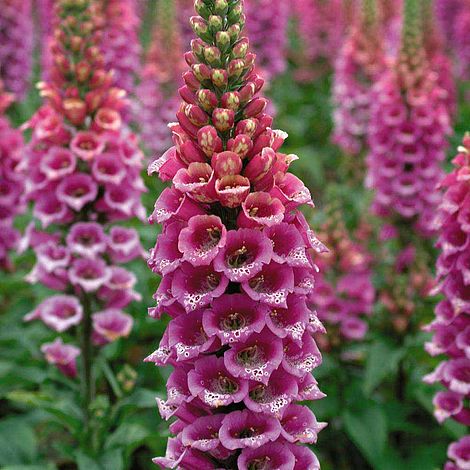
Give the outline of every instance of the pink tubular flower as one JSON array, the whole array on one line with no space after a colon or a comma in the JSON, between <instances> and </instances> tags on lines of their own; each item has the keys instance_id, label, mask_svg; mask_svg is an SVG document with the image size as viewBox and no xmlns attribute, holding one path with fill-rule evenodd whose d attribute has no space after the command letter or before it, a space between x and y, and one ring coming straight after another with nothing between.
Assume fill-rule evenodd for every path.
<instances>
[{"instance_id":1,"label":"pink tubular flower","mask_svg":"<svg viewBox=\"0 0 470 470\"><path fill-rule=\"evenodd\" d=\"M372 100L372 85L385 69L385 58L381 43L380 32L373 2L362 0L362 6L335 62L334 91L334 101L336 106L334 115L335 125L334 139L343 150L352 155L356 155L362 152L365 147Z\"/></svg>"},{"instance_id":2,"label":"pink tubular flower","mask_svg":"<svg viewBox=\"0 0 470 470\"><path fill-rule=\"evenodd\" d=\"M33 27L32 0L5 0L2 4L0 15L0 78L4 83L7 90L14 93L19 99L23 99L29 88L32 69L33 35Z\"/></svg>"},{"instance_id":3,"label":"pink tubular flower","mask_svg":"<svg viewBox=\"0 0 470 470\"><path fill-rule=\"evenodd\" d=\"M67 0L58 0L54 6L54 31L51 35L51 59L46 82L40 82L39 87L44 103L23 129L31 129L32 137L17 168L26 179L26 199L33 204L33 214L40 222L42 229L37 231L33 222L21 243L22 250L29 246L35 251L38 261L26 279L32 283L40 283L63 294L49 297L27 316L27 320L38 319L59 334L75 327L82 336L81 343L90 346L81 369L90 368L94 352L92 343L99 346L128 335L132 326L132 318L120 311L140 295L134 291L136 277L119 265L144 256L137 231L112 224L117 221L146 216L139 197L145 188L140 175L143 157L136 138L121 117L126 108L125 91L114 87L113 74L108 68L99 46L104 22L102 4L94 0L85 0L71 7ZM67 375L75 376L75 358L79 352L72 346L60 346L57 341L46 351L46 357ZM107 2L107 20L123 15L120 21L130 20L125 11L130 2ZM131 39L127 35L117 47L121 49Z\"/></svg>"},{"instance_id":4,"label":"pink tubular flower","mask_svg":"<svg viewBox=\"0 0 470 470\"><path fill-rule=\"evenodd\" d=\"M23 139L21 133L12 128L4 112L13 100L13 96L5 92L0 79L0 193L0 269L4 270L12 268L8 255L10 250L17 248L19 240L19 233L13 226L15 216L23 211L23 207L22 194L24 189L23 184L23 178L16 170L20 162L23 145Z\"/></svg>"},{"instance_id":5,"label":"pink tubular flower","mask_svg":"<svg viewBox=\"0 0 470 470\"><path fill-rule=\"evenodd\" d=\"M60 338L58 338L52 343L46 343L40 348L49 363L55 365L64 375L74 378L77 374L76 359L80 353L80 349L72 345L64 344Z\"/></svg>"},{"instance_id":6,"label":"pink tubular flower","mask_svg":"<svg viewBox=\"0 0 470 470\"><path fill-rule=\"evenodd\" d=\"M129 335L132 328L133 320L129 315L125 314L119 309L110 308L101 312L95 313L92 315L94 334L94 342L98 344L105 344L116 340L121 337L126 337Z\"/></svg>"},{"instance_id":7,"label":"pink tubular flower","mask_svg":"<svg viewBox=\"0 0 470 470\"><path fill-rule=\"evenodd\" d=\"M467 470L470 466L470 435L468 435L463 437L458 441L451 444L448 449L447 455L450 460L445 464L444 470Z\"/></svg>"},{"instance_id":8,"label":"pink tubular flower","mask_svg":"<svg viewBox=\"0 0 470 470\"><path fill-rule=\"evenodd\" d=\"M135 118L140 126L143 145L151 155L160 154L169 147L171 140L168 133L167 123L173 119L178 107L177 90L182 83L181 76L183 69L183 48L180 27L177 21L175 7L171 1L164 0L158 4L157 18L153 33L151 46L146 55L143 69L141 82L137 89L137 110Z\"/></svg>"},{"instance_id":9,"label":"pink tubular flower","mask_svg":"<svg viewBox=\"0 0 470 470\"><path fill-rule=\"evenodd\" d=\"M432 71L426 56L421 29L415 22L418 15L413 14L413 0L408 0L409 4L405 4L405 20L401 50L396 61L375 85L369 130L369 142L370 150L367 160L368 168L367 185L374 190L375 196L372 207L373 212L382 218L395 218L409 220L423 236L430 236L432 232L431 220L439 200L435 188L442 176L441 163L445 157L446 138L450 131L450 109L445 99L446 93L440 86L435 75Z\"/></svg>"},{"instance_id":10,"label":"pink tubular flower","mask_svg":"<svg viewBox=\"0 0 470 470\"><path fill-rule=\"evenodd\" d=\"M424 328L433 334L432 340L424 345L427 352L433 356L441 355L446 357L433 372L424 377L424 381L428 383L440 382L447 390L438 392L433 401L435 408L434 414L439 423L451 418L467 426L470 426L470 410L468 406L468 400L470 396L470 323L469 319L470 309L470 280L468 276L468 248L470 241L470 227L468 214L470 205L470 135L464 136L463 145L458 148L458 155L453 159L454 170L443 179L441 186L445 191L436 218L436 225L439 235L437 246L441 251L437 262L438 266L438 289L444 296L435 309L435 320ZM451 461L446 464L445 469L463 469L470 468L469 449L470 436L466 436L459 441L450 445L447 455ZM439 268L445 263L446 269Z\"/></svg>"},{"instance_id":11,"label":"pink tubular flower","mask_svg":"<svg viewBox=\"0 0 470 470\"><path fill-rule=\"evenodd\" d=\"M255 70L254 54L250 52L248 39L241 35L241 26L245 20L242 1L197 0L194 4L197 14L189 20L196 35L185 58L189 68L183 75L184 85L179 91L183 100L176 115L177 121L169 125L174 145L149 165L149 174L158 173L162 181L172 181L172 186L161 192L149 221L163 226L148 260L150 269L162 276L154 298L157 305L149 309L150 316L157 319L166 312L171 318L157 348L146 360L160 366L174 366L167 384L167 399L157 398L158 408L164 420L174 419L169 431L177 437L168 439L166 456L153 461L164 468L244 469L263 468L290 470L319 469L315 454L297 445L314 442L323 426L307 408L295 405L296 401L315 400L323 397L311 372L322 363L322 358L313 336L325 331L316 314L307 307L307 299L313 289L316 267L311 254L326 250L308 225L298 206L313 205L310 193L301 180L289 172L289 166L298 158L280 151L287 134L272 128L273 118L266 112L267 100L258 96L264 83ZM274 13L265 11L274 4L251 1L249 13L252 21L264 20ZM294 416L297 412L301 418L296 422Z\"/></svg>"}]
</instances>

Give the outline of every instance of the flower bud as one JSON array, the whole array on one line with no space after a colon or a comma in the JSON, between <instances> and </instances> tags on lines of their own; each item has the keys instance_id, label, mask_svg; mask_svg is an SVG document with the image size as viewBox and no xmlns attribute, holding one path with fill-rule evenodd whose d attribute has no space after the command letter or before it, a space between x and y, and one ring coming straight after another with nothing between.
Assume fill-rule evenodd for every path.
<instances>
[{"instance_id":1,"label":"flower bud","mask_svg":"<svg viewBox=\"0 0 470 470\"><path fill-rule=\"evenodd\" d=\"M199 81L199 82L203 82L210 79L211 77L211 69L205 64L194 64L192 68L194 74Z\"/></svg>"},{"instance_id":2,"label":"flower bud","mask_svg":"<svg viewBox=\"0 0 470 470\"><path fill-rule=\"evenodd\" d=\"M214 85L215 86L219 88L224 88L227 86L228 82L228 74L226 70L222 69L213 69L211 75L211 80Z\"/></svg>"},{"instance_id":3,"label":"flower bud","mask_svg":"<svg viewBox=\"0 0 470 470\"><path fill-rule=\"evenodd\" d=\"M216 129L212 126L205 126L199 130L197 136L198 144L206 155L211 158L213 154L222 150L222 142L218 134Z\"/></svg>"},{"instance_id":4,"label":"flower bud","mask_svg":"<svg viewBox=\"0 0 470 470\"><path fill-rule=\"evenodd\" d=\"M243 165L240 156L233 152L229 151L225 151L214 155L212 158L211 165L214 170L215 174L217 178L221 178L228 175L236 175L240 173L242 169Z\"/></svg>"},{"instance_id":5,"label":"flower bud","mask_svg":"<svg viewBox=\"0 0 470 470\"><path fill-rule=\"evenodd\" d=\"M185 108L185 113L189 120L197 127L201 127L209 123L209 116L198 106L189 104Z\"/></svg>"},{"instance_id":6,"label":"flower bud","mask_svg":"<svg viewBox=\"0 0 470 470\"><path fill-rule=\"evenodd\" d=\"M216 108L218 104L218 100L216 94L210 90L206 89L199 89L196 94L197 100L202 109L203 109L207 112L212 112Z\"/></svg>"},{"instance_id":7,"label":"flower bud","mask_svg":"<svg viewBox=\"0 0 470 470\"><path fill-rule=\"evenodd\" d=\"M213 46L211 47L205 47L204 50L204 57L207 62L212 66L216 66L220 64L221 54L220 50L217 47Z\"/></svg>"},{"instance_id":8,"label":"flower bud","mask_svg":"<svg viewBox=\"0 0 470 470\"><path fill-rule=\"evenodd\" d=\"M239 108L240 104L240 96L238 92L227 92L222 95L221 99L221 103L222 107L226 108L231 109L236 112Z\"/></svg>"},{"instance_id":9,"label":"flower bud","mask_svg":"<svg viewBox=\"0 0 470 470\"><path fill-rule=\"evenodd\" d=\"M221 17L217 15L211 15L208 20L208 24L210 29L215 33L216 33L222 30L223 26L223 21Z\"/></svg>"},{"instance_id":10,"label":"flower bud","mask_svg":"<svg viewBox=\"0 0 470 470\"><path fill-rule=\"evenodd\" d=\"M67 118L72 124L77 126L81 125L84 121L86 117L87 111L87 107L84 101L80 99L76 98L68 98L63 101L63 106L64 114Z\"/></svg>"},{"instance_id":11,"label":"flower bud","mask_svg":"<svg viewBox=\"0 0 470 470\"><path fill-rule=\"evenodd\" d=\"M255 117L262 113L265 109L267 105L267 100L264 98L256 98L251 101L248 104L245 108L244 112L244 116L248 118L253 117Z\"/></svg>"},{"instance_id":12,"label":"flower bud","mask_svg":"<svg viewBox=\"0 0 470 470\"><path fill-rule=\"evenodd\" d=\"M229 109L220 108L216 108L212 114L212 121L217 130L221 132L224 132L232 128L234 124L235 114L233 110Z\"/></svg>"}]
</instances>

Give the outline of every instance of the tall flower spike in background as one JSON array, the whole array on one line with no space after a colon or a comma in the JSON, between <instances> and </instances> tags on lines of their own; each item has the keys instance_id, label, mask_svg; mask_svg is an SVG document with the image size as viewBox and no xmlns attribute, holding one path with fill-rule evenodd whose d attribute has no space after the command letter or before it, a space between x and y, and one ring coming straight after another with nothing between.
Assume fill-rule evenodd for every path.
<instances>
[{"instance_id":1,"label":"tall flower spike in background","mask_svg":"<svg viewBox=\"0 0 470 470\"><path fill-rule=\"evenodd\" d=\"M95 352L94 345L99 346L128 335L132 326L132 318L121 310L139 296L134 292L135 276L119 265L142 255L138 234L135 230L112 224L137 216L144 219L145 213L139 199L144 188L140 175L143 155L138 147L136 137L122 123L121 112L126 106L124 90L112 87L112 73L106 70L103 57L98 47L102 20L99 3L92 0L59 0L55 5L58 20L52 48L53 64L50 82L38 84L44 103L25 126L31 128L32 136L21 165L27 178L27 197L33 204L33 216L41 223L41 229L36 229L34 223L27 230L23 244L33 246L38 261L27 279L61 293L47 298L26 316L26 320L40 320L57 333L75 331L80 339L80 349L59 339L42 347L47 361L57 366L64 374L73 377L77 374L76 357L81 354L81 377L85 420L87 421L94 388L92 365Z\"/></svg>"},{"instance_id":2,"label":"tall flower spike in background","mask_svg":"<svg viewBox=\"0 0 470 470\"><path fill-rule=\"evenodd\" d=\"M298 27L298 32L301 43L299 50L293 51L294 60L299 64L298 78L310 80L313 74L330 70L334 63L341 46L345 29L345 13L342 0L293 0L292 5Z\"/></svg>"},{"instance_id":3,"label":"tall flower spike in background","mask_svg":"<svg viewBox=\"0 0 470 470\"><path fill-rule=\"evenodd\" d=\"M54 12L54 0L35 0L34 6L38 16L38 28L41 59L41 78L44 80L48 80L49 76L48 74L52 66L51 44L53 40L52 35L54 28L55 21Z\"/></svg>"},{"instance_id":4,"label":"tall flower spike in background","mask_svg":"<svg viewBox=\"0 0 470 470\"><path fill-rule=\"evenodd\" d=\"M24 146L21 132L11 127L8 119L4 113L13 100L13 95L6 92L0 80L0 270L4 270L12 268L8 256L8 252L17 247L20 236L19 232L13 228L14 217L23 210L22 196L24 188L23 185L23 177L16 169L20 161Z\"/></svg>"},{"instance_id":5,"label":"tall flower spike in background","mask_svg":"<svg viewBox=\"0 0 470 470\"><path fill-rule=\"evenodd\" d=\"M470 409L468 405L470 394L470 254L469 246L470 242L470 134L466 134L459 152L453 161L454 169L443 181L441 187L446 190L437 214L437 223L439 234L438 247L441 251L436 266L438 285L438 290L444 297L435 307L435 320L425 329L433 333L433 339L424 346L431 356L447 356L432 373L423 378L428 383L441 383L447 390L437 392L433 401L435 408L434 414L440 424L450 418L470 427ZM445 470L457 470L470 468L470 434L450 446L448 450L449 462L445 465Z\"/></svg>"},{"instance_id":6,"label":"tall flower spike in background","mask_svg":"<svg viewBox=\"0 0 470 470\"><path fill-rule=\"evenodd\" d=\"M385 59L377 17L375 0L362 0L362 5L357 14L354 23L335 63L335 70L333 96L335 107L334 117L335 125L334 140L349 154L356 155L363 151L365 147L372 99L372 86L378 79L385 69Z\"/></svg>"},{"instance_id":7,"label":"tall flower spike in background","mask_svg":"<svg viewBox=\"0 0 470 470\"><path fill-rule=\"evenodd\" d=\"M6 90L14 93L18 101L23 99L29 87L32 69L33 29L32 4L32 0L4 0L1 5L0 12L0 79L3 80Z\"/></svg>"},{"instance_id":8,"label":"tall flower spike in background","mask_svg":"<svg viewBox=\"0 0 470 470\"><path fill-rule=\"evenodd\" d=\"M152 42L147 53L142 75L142 80L137 90L137 112L135 118L140 126L142 140L146 148L152 155L163 153L171 143L171 138L169 134L167 124L173 119L179 104L177 90L183 84L181 77L184 67L182 38L173 0L162 0L158 3L156 23L153 32Z\"/></svg>"},{"instance_id":9,"label":"tall flower spike in background","mask_svg":"<svg viewBox=\"0 0 470 470\"><path fill-rule=\"evenodd\" d=\"M150 221L162 224L163 230L149 259L149 266L163 278L154 297L158 304L148 312L155 318L166 312L171 318L158 349L146 359L160 366L172 365L174 370L167 382L168 400L158 399L159 409L165 419L176 418L169 428L176 437L169 438L166 456L153 460L163 468L248 469L258 468L319 469L318 460L309 449L298 444L316 442L318 433L326 424L318 422L309 408L294 402L322 398L311 371L321 364L321 355L311 334L323 329L315 313L307 308L306 299L313 287L315 267L309 253L324 249L308 225L298 206L312 203L309 191L287 168L298 157L281 153L280 148L287 136L284 132L271 129L272 119L265 111L267 100L257 96L263 85L263 79L254 72L255 55L249 51L248 39L241 34L245 20L242 1L235 0L196 0L197 15L190 20L197 37L185 57L190 69L184 75L185 85L179 90L183 101L177 114L178 122L171 125L175 146L149 165L149 171L172 183L157 200Z\"/></svg>"},{"instance_id":10,"label":"tall flower spike in background","mask_svg":"<svg viewBox=\"0 0 470 470\"><path fill-rule=\"evenodd\" d=\"M246 0L246 14L247 18L246 31L250 38L251 46L257 57L257 65L268 81L271 80L286 70L287 64L288 23L290 11L288 1L284 0L278 0L276 3L269 0ZM257 14L250 14L253 10Z\"/></svg>"},{"instance_id":11,"label":"tall flower spike in background","mask_svg":"<svg viewBox=\"0 0 470 470\"><path fill-rule=\"evenodd\" d=\"M375 85L369 130L368 178L367 183L374 191L373 211L378 215L394 223L405 220L410 221L421 234L428 235L432 232L432 219L439 200L435 188L442 176L441 164L444 159L447 146L446 138L450 132L450 123L449 112L445 104L445 91L438 85L438 78L430 67L423 44L422 23L422 12L420 0L406 0L404 7L404 21L401 50L396 60Z\"/></svg>"},{"instance_id":12,"label":"tall flower spike in background","mask_svg":"<svg viewBox=\"0 0 470 470\"><path fill-rule=\"evenodd\" d=\"M372 271L371 267L373 258L359 238L353 239L344 224L341 212L337 211L329 215L328 222L324 225L321 237L328 245L330 251L319 256L316 261L321 271L316 275L315 288L309 296L308 301L317 312L320 320L325 323L328 328L328 334L318 339L328 349L340 346L345 341L358 341L363 339L368 330L367 317L373 313L375 290L372 280Z\"/></svg>"},{"instance_id":13,"label":"tall flower spike in background","mask_svg":"<svg viewBox=\"0 0 470 470\"><path fill-rule=\"evenodd\" d=\"M106 0L104 8L104 25L101 46L105 63L106 69L114 71L114 77L113 84L118 87L125 90L131 97L135 92L135 82L140 69L140 56L141 52L139 37L140 18L137 11L138 9L137 0Z\"/></svg>"},{"instance_id":14,"label":"tall flower spike in background","mask_svg":"<svg viewBox=\"0 0 470 470\"><path fill-rule=\"evenodd\" d=\"M466 81L470 80L470 36L469 32L470 28L470 0L462 0L462 7L459 14L456 18L454 36L454 45L457 62L458 73L461 79Z\"/></svg>"},{"instance_id":15,"label":"tall flower spike in background","mask_svg":"<svg viewBox=\"0 0 470 470\"><path fill-rule=\"evenodd\" d=\"M422 0L423 4L423 36L425 49L431 70L437 75L437 84L443 90L442 95L443 102L451 116L455 115L457 103L457 92L454 77L453 63L445 51L445 39L437 21L436 22L433 6L433 0Z\"/></svg>"}]
</instances>

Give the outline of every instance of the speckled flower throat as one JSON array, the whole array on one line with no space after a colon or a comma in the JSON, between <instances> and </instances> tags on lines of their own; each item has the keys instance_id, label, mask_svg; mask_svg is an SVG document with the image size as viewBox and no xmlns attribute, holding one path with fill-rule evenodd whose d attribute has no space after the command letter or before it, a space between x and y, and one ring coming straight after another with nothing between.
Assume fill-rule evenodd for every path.
<instances>
[{"instance_id":1,"label":"speckled flower throat","mask_svg":"<svg viewBox=\"0 0 470 470\"><path fill-rule=\"evenodd\" d=\"M175 368L167 382L168 400L158 399L160 413L167 420L173 417L166 455L153 460L163 468L198 469L263 469L302 470L319 468L317 457L301 443L315 443L324 423L319 423L310 409L294 402L323 398L311 371L321 364L321 355L311 334L324 331L316 315L307 308L306 299L313 289L315 267L310 254L326 249L316 237L298 207L304 204L313 205L309 191L302 182L287 169L298 157L281 153L281 147L287 135L281 131L272 129L272 117L264 112L268 101L258 96L264 80L254 72L255 55L249 52L249 40L241 35L245 21L242 1L224 0L195 0L197 15L190 20L197 37L185 57L189 69L183 76L185 85L178 91L183 100L177 114L177 122L169 124L174 146L150 164L148 172L173 183L159 197L149 221L164 226L149 259L149 267L162 277L150 315L158 319L164 312L171 317L158 349L146 359L160 366L171 365Z\"/></svg>"}]
</instances>

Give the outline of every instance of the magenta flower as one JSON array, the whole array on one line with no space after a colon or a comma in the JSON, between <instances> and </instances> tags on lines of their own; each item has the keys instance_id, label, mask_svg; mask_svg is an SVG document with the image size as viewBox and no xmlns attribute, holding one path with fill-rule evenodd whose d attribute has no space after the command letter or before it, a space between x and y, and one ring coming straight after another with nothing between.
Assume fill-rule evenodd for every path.
<instances>
[{"instance_id":1,"label":"magenta flower","mask_svg":"<svg viewBox=\"0 0 470 470\"><path fill-rule=\"evenodd\" d=\"M96 291L108 281L111 275L110 270L103 259L99 258L94 259L88 258L79 258L74 260L69 270L69 277L71 284L82 289L83 291L88 293Z\"/></svg>"},{"instance_id":2,"label":"magenta flower","mask_svg":"<svg viewBox=\"0 0 470 470\"><path fill-rule=\"evenodd\" d=\"M247 281L260 272L263 266L271 261L272 253L272 244L265 234L257 230L251 229L239 229L228 232L225 246L219 253L214 261L214 269L225 274L228 279L233 282L242 282Z\"/></svg>"},{"instance_id":3,"label":"magenta flower","mask_svg":"<svg viewBox=\"0 0 470 470\"><path fill-rule=\"evenodd\" d=\"M305 408L290 408L296 401L315 400L324 397L310 372L321 364L321 355L312 335L325 332L316 314L308 308L306 301L314 286L316 267L311 257L312 251L321 252L326 250L310 228L299 207L304 204L313 206L310 192L301 180L289 173L289 167L298 157L280 152L287 133L272 129L273 119L267 112L267 100L258 96L265 81L254 71L254 54L249 51L248 39L241 36L240 28L244 21L243 2L195 1L197 14L189 20L197 36L185 58L189 68L183 75L184 84L179 91L182 100L174 122L169 125L174 145L150 162L148 172L173 183L158 197L150 222L162 223L162 229L148 260L149 267L162 278L154 297L156 305L149 309L150 316L157 319L166 312L171 318L157 348L146 360L160 366L173 366L174 370L167 382L167 399L157 398L157 404L163 419L172 421L166 455L155 459L155 463L165 468L253 468L292 469L319 468L318 459L308 450L298 450L297 444L314 442L323 425ZM254 21L274 13L252 1L249 13ZM302 419L296 424L292 414L301 411Z\"/></svg>"},{"instance_id":4,"label":"magenta flower","mask_svg":"<svg viewBox=\"0 0 470 470\"><path fill-rule=\"evenodd\" d=\"M21 250L32 247L37 257L37 262L27 277L28 282L41 284L62 294L48 297L26 319L39 319L58 333L76 329L83 348L82 378L88 394L84 401L92 399L94 387L89 378L96 347L129 335L133 320L121 310L140 295L134 290L137 277L119 265L144 255L136 230L117 226L115 222L139 217L144 220L145 212L139 198L145 189L141 176L143 153L139 150L137 138L122 119L127 105L124 91L114 87L113 74L105 65L105 59L98 43L105 23L117 18L132 29L136 27L124 11L131 2L123 2L122 9L115 6L118 1L107 2L106 19L100 2L86 0L70 10L68 2L57 1L54 7L53 31L42 31L48 38L50 55L44 77L49 81L38 84L44 103L22 128L31 130L31 141L26 147L17 169L25 180L25 199L32 204L34 217L40 221L41 229L37 229L34 222L28 229L21 243ZM48 362L54 363L67 375L76 376L75 360L80 350L57 341L44 348ZM40 6L43 15L47 13L48 0L43 0ZM128 45L129 35L119 46ZM71 28L70 21L78 27Z\"/></svg>"},{"instance_id":5,"label":"magenta flower","mask_svg":"<svg viewBox=\"0 0 470 470\"><path fill-rule=\"evenodd\" d=\"M45 356L48 363L55 365L63 374L72 378L77 375L76 359L80 354L80 349L72 345L64 344L60 338L58 338L52 343L45 343L41 348L41 350Z\"/></svg>"},{"instance_id":6,"label":"magenta flower","mask_svg":"<svg viewBox=\"0 0 470 470\"><path fill-rule=\"evenodd\" d=\"M231 450L247 448L257 448L270 441L274 441L280 436L281 430L279 421L266 415L257 414L247 410L235 411L225 416L219 431L219 435L225 447Z\"/></svg>"},{"instance_id":7,"label":"magenta flower","mask_svg":"<svg viewBox=\"0 0 470 470\"><path fill-rule=\"evenodd\" d=\"M36 307L34 311L25 316L25 321L40 319L50 328L60 333L80 323L83 317L83 309L79 301L76 297L63 295L57 295L48 298Z\"/></svg>"},{"instance_id":8,"label":"magenta flower","mask_svg":"<svg viewBox=\"0 0 470 470\"><path fill-rule=\"evenodd\" d=\"M450 116L449 101L439 83L437 75L433 73L427 59L422 30L415 25L413 15L405 15L402 48L397 58L389 69L375 85L369 130L369 142L370 150L367 160L368 168L367 185L374 190L375 196L372 209L375 214L387 220L409 220L423 236L430 236L433 230L431 221L439 201L434 189L442 177L441 163L445 157L446 137L450 131Z\"/></svg>"},{"instance_id":9,"label":"magenta flower","mask_svg":"<svg viewBox=\"0 0 470 470\"><path fill-rule=\"evenodd\" d=\"M470 437L469 435L463 437L458 441L451 444L448 449L447 455L450 461L446 463L444 470L465 470L470 468Z\"/></svg>"},{"instance_id":10,"label":"magenta flower","mask_svg":"<svg viewBox=\"0 0 470 470\"><path fill-rule=\"evenodd\" d=\"M20 132L13 129L4 114L5 110L13 100L13 96L5 92L0 79L0 154L2 157L0 163L0 269L8 269L12 267L8 255L9 251L18 247L20 238L19 233L13 226L15 216L23 211L24 205L22 195L24 187L23 180L17 169L21 159L21 153L23 149L23 140Z\"/></svg>"},{"instance_id":11,"label":"magenta flower","mask_svg":"<svg viewBox=\"0 0 470 470\"><path fill-rule=\"evenodd\" d=\"M249 470L255 466L283 470L291 470L295 469L296 459L294 455L285 444L275 443L268 443L263 446L256 448L245 448L241 453L237 461L238 467L239 470Z\"/></svg>"},{"instance_id":12,"label":"magenta flower","mask_svg":"<svg viewBox=\"0 0 470 470\"><path fill-rule=\"evenodd\" d=\"M424 328L433 334L433 338L424 347L431 356L445 356L443 360L434 371L423 378L426 383L441 383L447 390L438 392L433 399L435 417L439 423L451 418L467 426L470 426L470 411L467 400L470 396L470 355L469 340L470 324L468 318L470 311L470 290L468 280L468 243L470 229L465 216L470 198L470 188L468 184L468 177L470 166L470 137L465 135L463 145L458 148L459 153L453 160L454 170L445 177L441 185L445 190L435 221L439 236L437 245L441 251L437 263L438 288L434 291L440 291L444 297L435 308L435 320ZM450 445L448 452L449 462L444 466L447 470L470 468L468 445L468 435L459 441Z\"/></svg>"},{"instance_id":13,"label":"magenta flower","mask_svg":"<svg viewBox=\"0 0 470 470\"><path fill-rule=\"evenodd\" d=\"M224 295L213 301L211 305L211 309L205 311L203 317L203 326L206 333L210 336L217 335L223 344L238 342L244 342L254 332L259 333L263 330L269 309L265 306L262 306L242 294L233 294L231 295Z\"/></svg>"},{"instance_id":14,"label":"magenta flower","mask_svg":"<svg viewBox=\"0 0 470 470\"><path fill-rule=\"evenodd\" d=\"M196 361L194 369L189 372L188 377L188 385L191 395L198 398L207 405L213 408L227 406L232 403L240 403L248 394L248 382L243 379L237 378L231 375L224 364L224 359L213 356L208 356L199 359Z\"/></svg>"},{"instance_id":15,"label":"magenta flower","mask_svg":"<svg viewBox=\"0 0 470 470\"><path fill-rule=\"evenodd\" d=\"M2 5L0 16L0 78L4 83L7 90L14 93L19 99L23 99L29 88L32 69L33 38L34 30L31 0L6 0Z\"/></svg>"},{"instance_id":16,"label":"magenta flower","mask_svg":"<svg viewBox=\"0 0 470 470\"><path fill-rule=\"evenodd\" d=\"M226 245L227 231L219 217L208 215L199 215L191 218L188 222L188 226L183 229L179 234L177 247L183 258L194 266L209 265L217 255L220 249Z\"/></svg>"},{"instance_id":17,"label":"magenta flower","mask_svg":"<svg viewBox=\"0 0 470 470\"><path fill-rule=\"evenodd\" d=\"M91 222L82 222L73 225L68 234L66 239L67 245L71 252L81 256L92 258L102 253L106 250L106 238L103 229L99 224Z\"/></svg>"},{"instance_id":18,"label":"magenta flower","mask_svg":"<svg viewBox=\"0 0 470 470\"><path fill-rule=\"evenodd\" d=\"M132 328L133 320L130 316L115 308L109 308L109 309L96 313L92 314L93 330L93 339L96 344L104 344L115 341L119 338L128 336Z\"/></svg>"}]
</instances>

